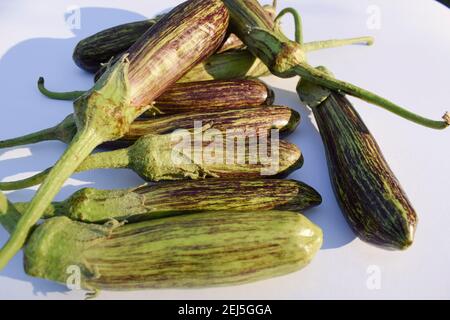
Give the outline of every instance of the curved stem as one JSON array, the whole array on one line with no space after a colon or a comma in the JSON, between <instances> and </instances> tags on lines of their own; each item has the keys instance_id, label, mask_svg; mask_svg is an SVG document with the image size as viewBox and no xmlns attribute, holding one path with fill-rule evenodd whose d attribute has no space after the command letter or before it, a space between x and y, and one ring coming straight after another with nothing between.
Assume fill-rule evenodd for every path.
<instances>
[{"instance_id":1,"label":"curved stem","mask_svg":"<svg viewBox=\"0 0 450 320\"><path fill-rule=\"evenodd\" d=\"M319 50L323 49L332 48L349 45L353 45L358 44L371 46L374 42L374 38L369 36L362 37L343 39L336 39L320 41L309 42L304 44L303 48L306 52Z\"/></svg>"},{"instance_id":2,"label":"curved stem","mask_svg":"<svg viewBox=\"0 0 450 320\"><path fill-rule=\"evenodd\" d=\"M295 41L300 44L303 45L303 36L302 21L301 17L297 11L293 8L288 7L282 10L275 19L275 23L276 25L279 21L284 15L289 13L293 16L295 25Z\"/></svg>"},{"instance_id":3,"label":"curved stem","mask_svg":"<svg viewBox=\"0 0 450 320\"><path fill-rule=\"evenodd\" d=\"M28 178L27 178L20 180L8 182L0 182L0 190L7 191L18 190L27 188L41 184L46 178L50 172L52 168L49 168L45 170Z\"/></svg>"},{"instance_id":4,"label":"curved stem","mask_svg":"<svg viewBox=\"0 0 450 320\"><path fill-rule=\"evenodd\" d=\"M51 171L35 195L24 215L20 219L16 227L9 240L0 251L0 268L2 270L12 257L21 249L25 242L31 229L40 218L61 188L64 183L82 162L97 146L103 142L103 139L98 136L95 130L85 129L77 134L69 147Z\"/></svg>"},{"instance_id":5,"label":"curved stem","mask_svg":"<svg viewBox=\"0 0 450 320\"><path fill-rule=\"evenodd\" d=\"M325 72L316 69L311 66L304 64L302 64L295 67L296 73L303 78L317 84L333 90L340 91L361 99L365 101L383 108L403 118L424 126L435 129L446 129L450 124L447 113L444 117L444 121L437 121L426 118L411 112L376 94L356 86L350 83L336 79Z\"/></svg>"},{"instance_id":6,"label":"curved stem","mask_svg":"<svg viewBox=\"0 0 450 320\"><path fill-rule=\"evenodd\" d=\"M127 168L129 162L128 153L128 149L122 149L108 152L101 152L93 154L86 158L74 172L78 173L81 172L99 169ZM7 191L18 190L27 188L38 185L45 181L45 180L53 168L47 168L47 169L28 178L20 180L8 182L0 182L0 190Z\"/></svg>"},{"instance_id":7,"label":"curved stem","mask_svg":"<svg viewBox=\"0 0 450 320\"><path fill-rule=\"evenodd\" d=\"M49 91L49 90L45 88L45 81L43 77L40 77L38 81L38 88L41 93L45 96L52 99L59 100L69 101L73 101L77 99L86 93L86 91L81 91L61 92L57 92Z\"/></svg>"},{"instance_id":8,"label":"curved stem","mask_svg":"<svg viewBox=\"0 0 450 320\"><path fill-rule=\"evenodd\" d=\"M0 141L0 149L21 146L29 144L33 144L41 142L46 141L60 140L57 133L57 127L50 128L39 131L19 137Z\"/></svg>"}]
</instances>

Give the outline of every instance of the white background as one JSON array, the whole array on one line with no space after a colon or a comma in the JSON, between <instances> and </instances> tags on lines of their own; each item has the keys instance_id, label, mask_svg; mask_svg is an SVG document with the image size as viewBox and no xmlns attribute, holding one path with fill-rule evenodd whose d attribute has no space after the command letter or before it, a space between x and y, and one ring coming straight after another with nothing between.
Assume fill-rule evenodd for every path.
<instances>
[{"instance_id":1,"label":"white background","mask_svg":"<svg viewBox=\"0 0 450 320\"><path fill-rule=\"evenodd\" d=\"M291 275L244 286L198 290L152 290L136 292L102 292L100 299L130 298L145 299L287 299L346 298L367 299L418 298L450 298L450 132L433 131L410 123L371 105L354 99L355 105L378 141L385 155L411 199L420 217L415 245L406 252L388 252L369 246L356 239L346 224L332 192L321 140L309 111L300 104L295 91L297 79L282 80L271 77L266 81L277 90L277 104L285 104L301 112L303 119L301 128L289 138L300 146L305 156L305 167L291 176L306 182L318 189L325 199L320 208L307 212L308 216L324 229L324 248L306 269ZM309 61L314 65L323 64L330 68L336 76L377 92L428 117L439 118L450 106L450 10L431 0L314 0L288 1L280 0L280 6L293 6L303 14L305 41L365 35L376 36L376 44L370 48L360 46L328 50L309 54ZM72 63L71 56L74 45L84 37L109 26L150 17L182 1L93 0L61 1L1 0L0 5L0 138L13 137L55 124L71 111L71 104L43 98L36 90L36 81L41 75L46 77L48 88L66 90L89 88L92 82L90 75L80 70ZM0 298L59 299L83 299L83 292L68 292L65 287L42 280L32 279L23 273L21 253L0 274ZM0 181L23 178L53 164L64 150L64 145L56 141L24 148L0 150ZM121 170L90 172L73 176L57 199L63 199L81 186L94 186L98 188L130 187L141 184L141 180L131 172ZM81 7L81 29L72 30L66 26L67 10L73 5ZM373 290L366 285L374 269L381 271L381 289ZM27 201L34 194L33 189L9 193L11 201ZM368 28L370 13L379 10L381 17L379 29ZM293 25L287 17L284 26L287 35L293 35ZM6 233L0 229L0 243L7 241Z\"/></svg>"}]
</instances>

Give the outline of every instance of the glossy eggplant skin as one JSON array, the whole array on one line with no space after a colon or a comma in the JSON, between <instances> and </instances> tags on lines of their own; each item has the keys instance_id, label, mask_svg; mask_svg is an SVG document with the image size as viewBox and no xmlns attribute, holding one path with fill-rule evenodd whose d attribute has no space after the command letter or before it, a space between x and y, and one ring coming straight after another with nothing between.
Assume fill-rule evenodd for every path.
<instances>
[{"instance_id":1,"label":"glossy eggplant skin","mask_svg":"<svg viewBox=\"0 0 450 320\"><path fill-rule=\"evenodd\" d=\"M357 112L347 98L339 93L331 92L327 99L312 109L325 146L331 179L338 201L349 224L360 239L376 246L391 250L404 250L412 245L418 220L416 213L391 169L385 159L376 141Z\"/></svg>"},{"instance_id":2,"label":"glossy eggplant skin","mask_svg":"<svg viewBox=\"0 0 450 320\"><path fill-rule=\"evenodd\" d=\"M167 90L155 101L155 105L164 115L177 114L188 112L200 112L214 108L219 111L224 107L231 108L229 107L237 108L253 106L272 105L274 101L274 94L273 90L260 80L244 79L235 79L231 80L213 80L196 82L178 83Z\"/></svg>"}]
</instances>

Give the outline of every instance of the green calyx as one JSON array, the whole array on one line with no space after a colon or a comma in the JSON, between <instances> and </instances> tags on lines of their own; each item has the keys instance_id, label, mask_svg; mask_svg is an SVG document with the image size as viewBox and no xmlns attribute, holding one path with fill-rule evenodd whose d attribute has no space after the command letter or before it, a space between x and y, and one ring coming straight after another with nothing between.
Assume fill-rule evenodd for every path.
<instances>
[{"instance_id":1,"label":"green calyx","mask_svg":"<svg viewBox=\"0 0 450 320\"><path fill-rule=\"evenodd\" d=\"M129 157L129 167L133 168L142 177L150 181L173 180L177 180L189 178L194 180L201 179L208 177L217 177L216 175L208 171L203 164L194 161L190 156L178 152L174 149L174 145L182 139L190 139L192 134L188 131L184 131L180 134L156 135L150 134L139 140L131 147L128 153Z\"/></svg>"},{"instance_id":2,"label":"green calyx","mask_svg":"<svg viewBox=\"0 0 450 320\"><path fill-rule=\"evenodd\" d=\"M101 137L103 141L112 141L118 139L128 132L131 124L148 106L131 106L131 102L130 87L128 78L129 62L125 54L121 60L112 67L108 69L107 73L101 78L89 92L77 99L74 103L75 117L78 128L89 127L96 128L96 133Z\"/></svg>"}]
</instances>

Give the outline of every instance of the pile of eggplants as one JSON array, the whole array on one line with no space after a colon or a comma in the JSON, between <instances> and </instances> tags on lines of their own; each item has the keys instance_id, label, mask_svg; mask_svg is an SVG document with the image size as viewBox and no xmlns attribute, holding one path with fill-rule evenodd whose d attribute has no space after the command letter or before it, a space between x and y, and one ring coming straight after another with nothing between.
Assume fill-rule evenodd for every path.
<instances>
[{"instance_id":1,"label":"pile of eggplants","mask_svg":"<svg viewBox=\"0 0 450 320\"><path fill-rule=\"evenodd\" d=\"M303 211L321 204L322 198L318 192L303 182L281 179L302 167L304 159L299 147L282 139L296 130L301 121L299 113L289 107L274 105L274 91L258 77L270 74L283 78L302 77L296 89L301 101L311 109L321 134L327 157L331 181L343 213L357 236L365 242L388 250L405 250L413 244L418 217L400 184L384 158L377 143L346 95L354 96L418 124L435 129L446 129L450 124L450 114L445 114L442 122L424 118L372 92L338 79L324 67L313 67L307 61L306 53L310 51L360 43L370 45L374 40L368 37L304 43L301 18L294 8L286 8L277 13L275 4L263 7L257 0L188 0L166 14L152 19L124 24L97 33L77 43L73 55L74 64L93 74L95 85L90 89L59 93L46 88L43 77L38 80L39 92L52 99L73 101L74 111L56 126L18 137L0 141L0 148L8 148L57 139L67 144L67 151L54 166L26 179L0 183L0 190L15 190L41 184L32 202L11 204L0 192L0 222L12 235L0 252L0 268L4 267L17 251L25 246L25 270L30 275L63 283L67 277L64 269L73 264L81 267L82 287L94 293L101 289L121 289L198 287L247 283L297 271L309 263L322 245L322 231L302 215ZM200 134L209 129L244 133L253 127L254 133L244 137L245 148L233 156L244 159L245 163L203 163L208 144L194 145L192 152L178 154L186 163L174 162L175 145L171 139L178 130L185 132L178 137L192 139L198 132L197 123L203 124ZM54 202L54 197L72 173L107 168L132 170L150 184L119 190L82 189L64 201ZM273 130L282 137L269 142L270 155L278 157L278 168L263 178L260 173L267 167L262 156L251 158L250 153L261 148L260 134ZM290 13L295 20L295 40L290 40L283 32L280 19ZM102 152L92 153L98 146Z\"/></svg>"}]
</instances>

